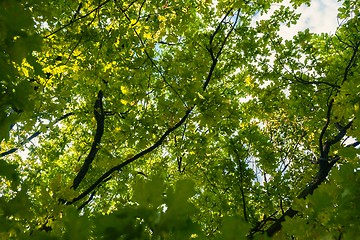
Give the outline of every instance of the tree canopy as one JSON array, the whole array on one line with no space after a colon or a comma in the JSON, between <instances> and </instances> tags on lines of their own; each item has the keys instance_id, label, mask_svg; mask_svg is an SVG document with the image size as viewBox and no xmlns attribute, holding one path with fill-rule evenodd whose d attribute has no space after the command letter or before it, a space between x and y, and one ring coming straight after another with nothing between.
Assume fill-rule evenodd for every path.
<instances>
[{"instance_id":1,"label":"tree canopy","mask_svg":"<svg viewBox=\"0 0 360 240\"><path fill-rule=\"evenodd\" d=\"M344 0L338 11L339 26L334 34L315 34L308 29L299 32L291 39L283 39L279 33L282 27L291 27L301 17L295 10L303 4L312 5L310 0L293 0L286 4L279 0L217 0L133 0L129 1L109 0L66 1L50 0L1 0L0 25L0 179L0 239L268 239L357 239L360 228L359 158L360 118L360 1ZM268 18L255 18L269 12L273 5L279 6Z\"/></svg>"}]
</instances>

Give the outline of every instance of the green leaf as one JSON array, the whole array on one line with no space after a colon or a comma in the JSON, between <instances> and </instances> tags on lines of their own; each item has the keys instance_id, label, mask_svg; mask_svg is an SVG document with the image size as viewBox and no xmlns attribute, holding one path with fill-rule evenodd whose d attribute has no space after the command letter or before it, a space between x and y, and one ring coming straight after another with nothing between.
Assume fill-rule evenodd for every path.
<instances>
[{"instance_id":1,"label":"green leaf","mask_svg":"<svg viewBox=\"0 0 360 240\"><path fill-rule=\"evenodd\" d=\"M17 171L17 165L7 163L5 160L0 159L0 176L2 176L6 178L7 180L11 181L13 187L14 189L19 182L19 175Z\"/></svg>"},{"instance_id":2,"label":"green leaf","mask_svg":"<svg viewBox=\"0 0 360 240\"><path fill-rule=\"evenodd\" d=\"M352 147L347 147L345 148L341 148L339 151L339 155L346 158L354 160L352 159L354 159L358 156L356 155L359 154L359 149Z\"/></svg>"},{"instance_id":3,"label":"green leaf","mask_svg":"<svg viewBox=\"0 0 360 240\"><path fill-rule=\"evenodd\" d=\"M138 181L137 182L134 187L134 191L133 200L138 203L142 206L147 206L149 205L155 207L155 208L162 204L164 191L164 180L159 177L155 177L150 180L144 180L142 179Z\"/></svg>"},{"instance_id":4,"label":"green leaf","mask_svg":"<svg viewBox=\"0 0 360 240\"><path fill-rule=\"evenodd\" d=\"M12 126L17 122L20 117L19 114L15 113L7 114L5 111L2 116L0 114L0 126L1 130L0 135L0 143L3 139L8 140L9 138L9 131L10 131Z\"/></svg>"},{"instance_id":5,"label":"green leaf","mask_svg":"<svg viewBox=\"0 0 360 240\"><path fill-rule=\"evenodd\" d=\"M86 216L79 216L79 214L75 207L70 207L64 210L64 221L65 231L64 238L67 239L75 240L88 239L89 237L91 226L91 222L90 222L88 217Z\"/></svg>"},{"instance_id":6,"label":"green leaf","mask_svg":"<svg viewBox=\"0 0 360 240\"><path fill-rule=\"evenodd\" d=\"M360 185L358 151L352 148L340 149L341 140L325 152L318 146L337 138L339 131L335 123L344 126L352 120L352 125L344 134L355 139L360 138L359 91L359 0L342 0L339 15L344 21L331 33L313 33L312 28L302 29L293 37L285 36L286 28L300 20L298 7L310 0L293 0L290 5L278 0L238 1L221 0L189 1L76 1L2 0L0 6L0 155L17 146L21 150L6 155L0 162L0 239L171 239L243 239L254 234L255 239L266 239L265 232L289 208L299 211L293 218L286 217L273 238L278 239L355 239L359 232L358 203ZM325 154L328 158L341 157L324 179L316 160ZM301 193L306 193L318 179L323 180L310 196L294 200ZM77 189L71 188L78 173L84 177ZM101 89L103 96L100 101L96 97ZM37 136L27 142L28 136ZM104 114L97 111L100 105Z\"/></svg>"},{"instance_id":7,"label":"green leaf","mask_svg":"<svg viewBox=\"0 0 360 240\"><path fill-rule=\"evenodd\" d=\"M251 226L238 216L228 216L224 218L223 224L221 229L221 233L218 237L218 239L230 240L235 239L246 239L246 237L249 231Z\"/></svg>"}]
</instances>

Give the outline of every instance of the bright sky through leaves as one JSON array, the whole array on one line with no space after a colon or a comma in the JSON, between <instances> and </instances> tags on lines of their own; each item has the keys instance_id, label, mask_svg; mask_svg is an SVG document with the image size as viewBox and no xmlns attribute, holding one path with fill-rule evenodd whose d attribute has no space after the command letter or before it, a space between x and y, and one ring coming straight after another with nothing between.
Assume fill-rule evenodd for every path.
<instances>
[{"instance_id":1,"label":"bright sky through leaves","mask_svg":"<svg viewBox=\"0 0 360 240\"><path fill-rule=\"evenodd\" d=\"M336 1L314 0L308 8L308 0L253 0L128 0L63 0L1 0L0 5L0 89L0 239L76 239L145 239L168 240L197 239L201 240L264 239L357 239L359 234L360 142L360 4L357 0ZM343 141L348 135L353 141Z\"/></svg>"},{"instance_id":2,"label":"bright sky through leaves","mask_svg":"<svg viewBox=\"0 0 360 240\"><path fill-rule=\"evenodd\" d=\"M283 38L287 39L291 39L297 32L305 30L307 28L309 28L311 32L318 33L326 33L333 34L339 25L337 14L338 9L342 4L336 0L315 0L311 2L311 8L304 4L295 11L302 14L297 24L293 25L290 27L282 26L279 33ZM285 1L285 3L275 4L270 11L262 16L257 16L254 20L260 19L267 18L273 14L274 10L278 9L282 5L289 6L291 3Z\"/></svg>"}]
</instances>

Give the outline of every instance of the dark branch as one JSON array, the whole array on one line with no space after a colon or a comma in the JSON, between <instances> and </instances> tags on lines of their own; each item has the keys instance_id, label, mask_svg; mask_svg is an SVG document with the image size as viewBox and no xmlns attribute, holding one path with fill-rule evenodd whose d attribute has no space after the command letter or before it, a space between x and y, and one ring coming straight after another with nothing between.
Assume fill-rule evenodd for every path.
<instances>
[{"instance_id":1,"label":"dark branch","mask_svg":"<svg viewBox=\"0 0 360 240\"><path fill-rule=\"evenodd\" d=\"M179 122L172 127L166 130L164 134L151 146L132 157L120 164L112 168L106 172L100 177L89 187L82 193L80 195L69 202L67 202L67 206L68 205L72 204L80 200L86 196L96 188L113 173L116 171L121 171L123 167L124 167L138 159L149 153L160 146L164 141L167 137L167 136L178 128L184 123L191 113L195 106L192 107L186 111L185 115L181 118Z\"/></svg>"},{"instance_id":2,"label":"dark branch","mask_svg":"<svg viewBox=\"0 0 360 240\"><path fill-rule=\"evenodd\" d=\"M294 74L294 79L298 82L303 84L320 85L321 85L321 84L330 86L332 88L338 89L341 87L339 86L338 85L323 81L318 81L320 80L315 81L311 81L305 80L301 77L299 77ZM287 79L285 78L283 79L289 80L291 79Z\"/></svg>"},{"instance_id":3,"label":"dark branch","mask_svg":"<svg viewBox=\"0 0 360 240\"><path fill-rule=\"evenodd\" d=\"M334 164L340 159L338 157L329 162L327 161L323 163L320 163L320 168L313 182L306 187L297 197L299 199L304 199L309 195L311 195L318 186L325 180ZM295 210L290 207L281 217L266 230L267 236L271 237L281 230L282 226L281 224L285 221L286 216L291 218L295 216L299 211Z\"/></svg>"},{"instance_id":4,"label":"dark branch","mask_svg":"<svg viewBox=\"0 0 360 240\"><path fill-rule=\"evenodd\" d=\"M162 44L170 46L175 46L176 44L175 43L171 43L163 41L160 41L156 43L161 44Z\"/></svg>"},{"instance_id":5,"label":"dark branch","mask_svg":"<svg viewBox=\"0 0 360 240\"><path fill-rule=\"evenodd\" d=\"M97 191L93 191L90 196L89 199L82 204L76 209L80 210L82 209L91 201L92 201L93 198L96 192Z\"/></svg>"},{"instance_id":6,"label":"dark branch","mask_svg":"<svg viewBox=\"0 0 360 240\"><path fill-rule=\"evenodd\" d=\"M334 100L335 99L331 99L328 105L327 113L326 118L326 122L322 129L322 130L319 137L319 146L320 156L322 157L324 153L323 139L326 131L330 123L330 119L331 111Z\"/></svg>"},{"instance_id":7,"label":"dark branch","mask_svg":"<svg viewBox=\"0 0 360 240\"><path fill-rule=\"evenodd\" d=\"M346 147L355 147L356 148L359 144L360 146L360 141L357 141L351 144L346 145Z\"/></svg>"},{"instance_id":8,"label":"dark branch","mask_svg":"<svg viewBox=\"0 0 360 240\"><path fill-rule=\"evenodd\" d=\"M83 164L80 170L74 180L72 188L76 189L78 187L88 171L91 164L95 158L96 155L98 151L102 136L104 132L104 123L105 117L102 100L103 96L103 94L101 90L98 93L98 95L94 105L94 115L97 123L97 127L93 142L90 151Z\"/></svg>"},{"instance_id":9,"label":"dark branch","mask_svg":"<svg viewBox=\"0 0 360 240\"><path fill-rule=\"evenodd\" d=\"M213 41L216 35L220 31L221 27L225 20L229 15L232 11L232 7L225 15L213 33L210 37L209 43L209 47L207 47L207 49L209 53L212 60L212 64L209 71L208 75L204 83L203 87L203 91L205 91L211 79L216 66L223 49L230 35L233 31L237 23L239 16L240 11L238 11L234 23L224 39L221 44L219 51L214 56L213 45Z\"/></svg>"},{"instance_id":10,"label":"dark branch","mask_svg":"<svg viewBox=\"0 0 360 240\"><path fill-rule=\"evenodd\" d=\"M350 121L347 125L343 127L338 124L336 126L339 132L334 138L328 141L322 147L322 141L330 121L330 116L331 108L333 101L332 99L328 107L327 117L327 121L324 126L320 135L319 139L321 154L319 160L319 169L314 179L297 197L299 199L305 199L309 195L313 194L314 190L325 180L329 173L332 168L335 164L340 158L337 156L333 158L329 158L330 147L335 144L339 142L345 135L347 130L351 127L353 121ZM291 218L295 216L298 212L290 207L281 217L266 230L267 235L271 237L279 231L280 231L282 227L281 223L285 220L286 215Z\"/></svg>"},{"instance_id":11,"label":"dark branch","mask_svg":"<svg viewBox=\"0 0 360 240\"><path fill-rule=\"evenodd\" d=\"M232 12L233 8L230 8L228 12L225 15L221 21L218 25L214 32L213 33L210 37L210 48L212 45L212 43L216 35L220 30L222 25L227 17L228 17L231 12Z\"/></svg>"},{"instance_id":12,"label":"dark branch","mask_svg":"<svg viewBox=\"0 0 360 240\"><path fill-rule=\"evenodd\" d=\"M339 132L334 138L329 141L328 142L329 146L331 146L337 143L346 135L346 131L352 126L353 122L354 121L350 121L348 124L343 127L344 126L342 126L338 123L335 124L335 125L339 131Z\"/></svg>"},{"instance_id":13,"label":"dark branch","mask_svg":"<svg viewBox=\"0 0 360 240\"><path fill-rule=\"evenodd\" d=\"M71 51L64 65L66 65L70 60L74 52L79 45L83 37L82 34L79 39Z\"/></svg>"},{"instance_id":14,"label":"dark branch","mask_svg":"<svg viewBox=\"0 0 360 240\"><path fill-rule=\"evenodd\" d=\"M42 133L42 131L37 131L34 133L25 140L20 143L20 146L22 146L29 142L36 137ZM74 115L74 113L68 113L55 120L54 123L50 124L45 128L49 129L50 127L48 126L52 126L64 119L72 115ZM20 148L16 147L7 151L0 153L0 157L2 157L6 156L15 152Z\"/></svg>"},{"instance_id":15,"label":"dark branch","mask_svg":"<svg viewBox=\"0 0 360 240\"><path fill-rule=\"evenodd\" d=\"M178 157L176 158L178 166L178 172L180 173L184 173L186 168L186 166L183 166L183 159L181 155L180 157Z\"/></svg>"},{"instance_id":16,"label":"dark branch","mask_svg":"<svg viewBox=\"0 0 360 240\"><path fill-rule=\"evenodd\" d=\"M166 79L162 72L154 61L151 57L146 49L146 46L143 40L140 36L138 32L134 27L133 29L134 33L135 33L139 40L141 44L144 48L144 51L147 57L150 61L152 65L155 69L158 72L165 83L175 94L181 100L184 105L184 106L188 108L188 106L187 104L178 92ZM121 10L128 21L131 22L131 21L130 17L126 14L125 10L121 9ZM145 1L144 2L145 4Z\"/></svg>"},{"instance_id":17,"label":"dark branch","mask_svg":"<svg viewBox=\"0 0 360 240\"><path fill-rule=\"evenodd\" d=\"M131 158L116 166L110 169L101 176L89 187L77 197L66 203L68 205L72 204L82 199L94 190L112 174L116 171L121 171L123 167L124 167L159 147L165 140L167 136L181 126L186 120L196 105L196 104L186 110L185 114L177 124L167 130L153 145L146 149L140 152ZM216 66L217 60L220 55L228 37L234 29L237 23L239 15L239 11L234 24L222 43L222 45L213 62L210 68L210 70L203 88L204 92L212 76L212 74ZM145 53L152 63L154 67L159 73L162 77L165 82L180 98L186 106L186 104L181 97L172 86L168 83L160 70L152 59L149 55L145 49ZM143 46L145 47L145 45L141 38L134 28L134 31ZM223 22L231 12L232 8L226 15L221 22ZM127 15L123 9L122 11L126 17L130 22L130 19ZM210 42L212 45L212 40L218 30L211 37ZM87 174L84 169L85 174L81 174L80 182L84 176L81 176ZM75 179L73 188L75 188ZM217 27L220 29L221 24ZM211 57L214 57L213 53ZM80 175L79 171L78 177Z\"/></svg>"},{"instance_id":18,"label":"dark branch","mask_svg":"<svg viewBox=\"0 0 360 240\"><path fill-rule=\"evenodd\" d=\"M146 1L147 0L144 0L141 5L138 11L138 16L136 22L131 25L134 26L139 22L141 14L141 11Z\"/></svg>"},{"instance_id":19,"label":"dark branch","mask_svg":"<svg viewBox=\"0 0 360 240\"><path fill-rule=\"evenodd\" d=\"M49 37L66 28L79 20L80 20L89 16L90 15L94 12L98 11L102 6L111 1L112 0L107 0L102 3L101 3L95 8L86 14L78 17L78 18L73 19L68 23L64 25L58 29L51 33L45 36L44 38L49 38Z\"/></svg>"},{"instance_id":20,"label":"dark branch","mask_svg":"<svg viewBox=\"0 0 360 240\"><path fill-rule=\"evenodd\" d=\"M346 81L350 71L351 67L354 65L356 56L358 52L360 46L360 42L358 42L354 47L353 53L348 64L347 65L345 69L343 78L342 83L342 84Z\"/></svg>"},{"instance_id":21,"label":"dark branch","mask_svg":"<svg viewBox=\"0 0 360 240\"><path fill-rule=\"evenodd\" d=\"M248 220L247 212L247 209L245 195L244 189L243 172L244 171L243 167L243 163L241 161L241 157L235 147L234 150L238 163L239 168L239 172L238 170L240 176L239 181L239 187L242 199L243 209L244 218L246 222L250 222Z\"/></svg>"},{"instance_id":22,"label":"dark branch","mask_svg":"<svg viewBox=\"0 0 360 240\"><path fill-rule=\"evenodd\" d=\"M224 39L221 45L216 57L218 59L220 56L224 47L225 46L228 39L231 34L236 26L239 19L240 11L241 10L238 10L236 16L235 20L232 26L231 27L231 28Z\"/></svg>"},{"instance_id":23,"label":"dark branch","mask_svg":"<svg viewBox=\"0 0 360 240\"><path fill-rule=\"evenodd\" d=\"M277 211L275 212L271 215L268 217L264 216L264 217L261 221L257 222L255 226L252 229L250 233L247 237L249 239L253 239L254 235L255 234L259 232L263 232L262 228L263 228L265 224L269 221L274 221L274 217L277 213Z\"/></svg>"}]
</instances>

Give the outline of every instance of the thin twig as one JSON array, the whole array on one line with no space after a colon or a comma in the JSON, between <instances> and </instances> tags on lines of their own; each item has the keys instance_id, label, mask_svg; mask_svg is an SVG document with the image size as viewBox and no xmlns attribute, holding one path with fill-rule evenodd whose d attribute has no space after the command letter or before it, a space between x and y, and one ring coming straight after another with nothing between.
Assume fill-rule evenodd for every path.
<instances>
[{"instance_id":1,"label":"thin twig","mask_svg":"<svg viewBox=\"0 0 360 240\"><path fill-rule=\"evenodd\" d=\"M355 63L355 59L358 52L359 46L360 46L360 42L358 42L354 47L353 53L350 59L350 60L347 65L344 72L343 80L341 85L344 84L344 83L347 79L349 72L351 68Z\"/></svg>"},{"instance_id":2,"label":"thin twig","mask_svg":"<svg viewBox=\"0 0 360 240\"><path fill-rule=\"evenodd\" d=\"M167 86L171 88L172 90L178 97L182 102L187 109L188 107L188 105L187 104L178 92L166 79L162 72L154 61L151 57L146 49L146 46L144 42L140 36L138 32L134 27L133 30L138 38L141 44L144 48L144 51L147 57L148 58L155 69L160 75L163 80ZM131 22L131 20L124 10L121 9L121 10L127 19L127 20Z\"/></svg>"},{"instance_id":3,"label":"thin twig","mask_svg":"<svg viewBox=\"0 0 360 240\"><path fill-rule=\"evenodd\" d=\"M25 140L20 143L20 146L22 146L29 142L36 137L42 133L44 133L43 132L39 130L34 133ZM56 124L62 120L74 114L73 112L69 113L68 113L62 116L56 120L51 124L50 124L45 128L47 129L51 128L48 126L52 126ZM20 148L18 146L7 151L0 153L0 157L2 157L6 156L15 152Z\"/></svg>"},{"instance_id":4,"label":"thin twig","mask_svg":"<svg viewBox=\"0 0 360 240\"><path fill-rule=\"evenodd\" d=\"M93 13L94 12L99 10L102 6L111 1L112 0L106 0L94 9L89 12L88 13L77 18L72 20L68 23L59 28L53 32L45 36L44 38L48 38L53 35L66 28L79 20L80 20L87 17Z\"/></svg>"},{"instance_id":5,"label":"thin twig","mask_svg":"<svg viewBox=\"0 0 360 240\"><path fill-rule=\"evenodd\" d=\"M220 56L225 45L227 40L237 24L240 12L240 10L238 10L235 21L231 28L222 42L222 43L219 50L215 57L213 50L213 41L216 35L220 30L223 23L232 11L232 7L225 15L219 24L214 32L210 37L209 43L209 47L207 47L207 49L209 53L212 60L212 64L209 71L208 75L205 81L202 89L205 91L211 79L216 66L218 62Z\"/></svg>"}]
</instances>

